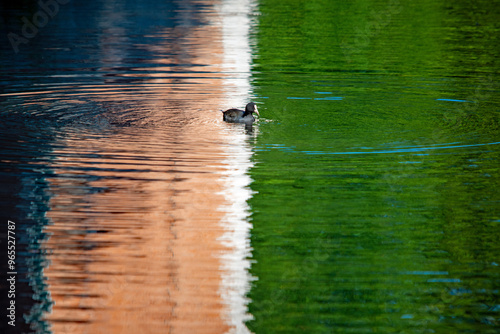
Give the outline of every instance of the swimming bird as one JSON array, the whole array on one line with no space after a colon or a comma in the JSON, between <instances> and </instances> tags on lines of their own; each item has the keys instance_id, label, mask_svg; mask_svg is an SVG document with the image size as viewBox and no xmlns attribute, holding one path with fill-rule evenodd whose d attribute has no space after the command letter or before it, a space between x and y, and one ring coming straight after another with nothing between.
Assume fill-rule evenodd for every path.
<instances>
[{"instance_id":1,"label":"swimming bird","mask_svg":"<svg viewBox=\"0 0 500 334\"><path fill-rule=\"evenodd\" d=\"M246 106L244 111L239 109L234 108L223 111L223 120L230 123L239 123L252 124L255 120L252 114L254 113L260 116L258 112L257 106L253 102L249 102Z\"/></svg>"}]
</instances>

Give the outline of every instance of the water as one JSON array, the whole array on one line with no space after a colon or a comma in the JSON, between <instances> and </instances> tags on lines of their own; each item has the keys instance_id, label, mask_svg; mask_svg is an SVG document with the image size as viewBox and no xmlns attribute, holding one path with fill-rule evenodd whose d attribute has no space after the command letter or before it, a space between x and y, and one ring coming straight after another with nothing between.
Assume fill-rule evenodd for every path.
<instances>
[{"instance_id":1,"label":"water","mask_svg":"<svg viewBox=\"0 0 500 334\"><path fill-rule=\"evenodd\" d=\"M7 183L2 196L3 212L10 214L7 218L17 223L18 241L17 324L13 332L91 333L143 333L188 332L192 333L245 332L244 321L248 318L246 293L249 288L248 196L250 143L254 135L243 128L224 124L219 109L242 105L250 98L249 43L233 48L233 42L248 39L250 3L172 2L150 2L146 3L102 1L89 3L72 2L60 6L58 14L26 44L20 44L17 55L6 42L2 51L2 176ZM7 30L22 33L15 17L33 17L33 8L18 7L5 9L12 19Z\"/></svg>"},{"instance_id":2,"label":"water","mask_svg":"<svg viewBox=\"0 0 500 334\"><path fill-rule=\"evenodd\" d=\"M437 1L415 4L392 1L342 3L331 1L242 1L104 2L61 4L54 16L15 53L6 33L22 34L22 17L31 18L39 9L37 2L3 8L0 109L1 121L2 221L15 220L17 237L16 328L1 322L6 331L50 333L247 333L401 332L406 333L496 333L500 327L499 276L499 120L498 7L492 3L446 5ZM222 122L219 109L244 106L249 99L257 102L262 116L253 129ZM8 306L7 290L2 286L2 308ZM2 275L8 271L6 259L1 261Z\"/></svg>"},{"instance_id":3,"label":"water","mask_svg":"<svg viewBox=\"0 0 500 334\"><path fill-rule=\"evenodd\" d=\"M271 1L261 1L253 79L254 90L266 106L261 109L267 120L260 123L251 174L256 195L251 198L253 275L258 277L250 293L250 311L255 318L248 325L254 333L493 333L499 331L499 248L498 244L499 228L498 164L499 150L498 38L487 33L496 25L486 13L486 5L480 10L464 4L449 6L434 1L421 5L398 2L290 2L287 7Z\"/></svg>"}]
</instances>

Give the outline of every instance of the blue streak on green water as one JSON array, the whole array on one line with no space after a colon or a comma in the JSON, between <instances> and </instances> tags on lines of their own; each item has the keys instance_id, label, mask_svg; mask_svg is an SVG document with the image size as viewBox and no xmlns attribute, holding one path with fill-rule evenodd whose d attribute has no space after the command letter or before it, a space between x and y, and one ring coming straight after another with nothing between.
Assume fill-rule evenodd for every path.
<instances>
[{"instance_id":1,"label":"blue streak on green water","mask_svg":"<svg viewBox=\"0 0 500 334\"><path fill-rule=\"evenodd\" d=\"M333 97L316 98L313 100L317 100L334 101L339 101L343 99L343 97L335 97L331 96Z\"/></svg>"},{"instance_id":2,"label":"blue streak on green water","mask_svg":"<svg viewBox=\"0 0 500 334\"><path fill-rule=\"evenodd\" d=\"M451 99L446 99L442 98L440 99L436 99L437 101L441 101L456 102L470 102L465 100Z\"/></svg>"}]
</instances>

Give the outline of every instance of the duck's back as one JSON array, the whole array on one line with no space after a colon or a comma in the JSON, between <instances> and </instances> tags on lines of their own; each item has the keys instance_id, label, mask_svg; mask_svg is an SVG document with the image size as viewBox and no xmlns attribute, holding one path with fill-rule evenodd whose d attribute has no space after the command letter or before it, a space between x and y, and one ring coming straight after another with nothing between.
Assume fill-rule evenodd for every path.
<instances>
[{"instance_id":1,"label":"duck's back","mask_svg":"<svg viewBox=\"0 0 500 334\"><path fill-rule=\"evenodd\" d=\"M236 109L232 108L234 109L229 109L223 112L223 120L227 122L241 122L244 111L242 110Z\"/></svg>"}]
</instances>

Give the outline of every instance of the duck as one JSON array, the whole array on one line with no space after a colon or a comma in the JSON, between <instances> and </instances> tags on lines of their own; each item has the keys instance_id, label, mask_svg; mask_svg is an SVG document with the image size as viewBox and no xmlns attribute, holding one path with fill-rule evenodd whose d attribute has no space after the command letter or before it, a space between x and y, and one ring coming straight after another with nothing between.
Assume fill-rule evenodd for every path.
<instances>
[{"instance_id":1,"label":"duck","mask_svg":"<svg viewBox=\"0 0 500 334\"><path fill-rule=\"evenodd\" d=\"M251 124L256 121L252 114L254 113L260 116L257 106L254 102L249 102L246 106L244 111L239 109L234 108L223 111L223 121L230 123L240 123Z\"/></svg>"}]
</instances>

